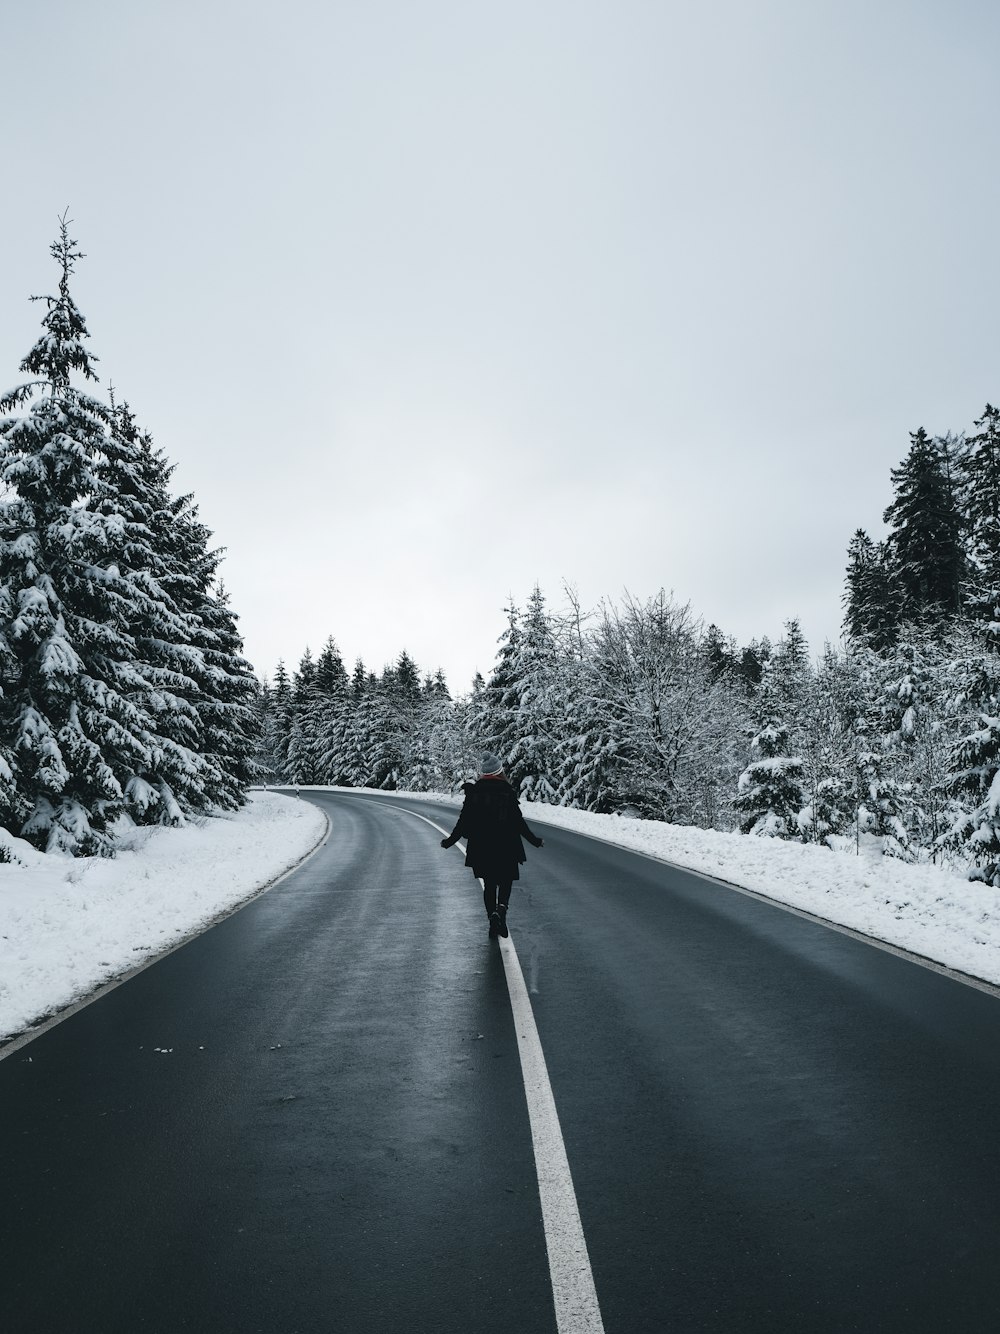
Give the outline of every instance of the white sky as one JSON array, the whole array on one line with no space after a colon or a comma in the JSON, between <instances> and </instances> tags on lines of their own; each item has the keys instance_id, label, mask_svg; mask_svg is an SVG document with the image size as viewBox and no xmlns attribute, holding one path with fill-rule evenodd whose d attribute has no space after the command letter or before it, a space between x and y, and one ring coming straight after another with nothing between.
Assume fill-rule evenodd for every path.
<instances>
[{"instance_id":1,"label":"white sky","mask_svg":"<svg viewBox=\"0 0 1000 1334\"><path fill-rule=\"evenodd\" d=\"M1000 392L996 319L1000 7L985 0L521 0L233 1L36 0L5 14L0 104L8 173L0 224L0 383L13 384L41 317L26 297L55 287L48 245L67 204L85 253L75 287L103 372L166 451L228 555L224 572L251 659L262 673L335 635L345 658L379 669L405 646L425 671L442 664L456 693L490 665L509 593L523 605L536 579L556 606L564 578L578 585L584 603L667 588L745 643L797 613L814 648L839 634L845 547L858 525L876 534L910 430L964 430Z\"/></svg>"}]
</instances>

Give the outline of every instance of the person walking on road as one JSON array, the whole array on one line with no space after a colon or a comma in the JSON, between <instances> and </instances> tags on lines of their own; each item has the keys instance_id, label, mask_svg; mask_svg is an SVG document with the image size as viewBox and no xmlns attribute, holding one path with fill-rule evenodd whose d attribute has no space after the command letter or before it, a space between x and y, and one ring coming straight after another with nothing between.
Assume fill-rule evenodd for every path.
<instances>
[{"instance_id":1,"label":"person walking on road","mask_svg":"<svg viewBox=\"0 0 1000 1334\"><path fill-rule=\"evenodd\" d=\"M519 865L527 861L522 836L538 849L544 846L544 841L531 831L522 814L517 797L504 772L501 760L490 752L482 756L481 775L476 783L465 785L466 797L457 822L450 836L441 841L441 847L448 849L463 836L467 841L466 864L484 884L484 904L490 921L489 934L491 938L509 936L506 919L513 880L519 879Z\"/></svg>"}]
</instances>

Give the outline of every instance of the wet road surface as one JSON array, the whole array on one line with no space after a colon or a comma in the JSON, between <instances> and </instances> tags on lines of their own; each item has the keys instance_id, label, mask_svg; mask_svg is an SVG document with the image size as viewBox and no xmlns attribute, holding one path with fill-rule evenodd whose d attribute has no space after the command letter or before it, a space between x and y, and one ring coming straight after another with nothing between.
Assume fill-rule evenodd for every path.
<instances>
[{"instance_id":1,"label":"wet road surface","mask_svg":"<svg viewBox=\"0 0 1000 1334\"><path fill-rule=\"evenodd\" d=\"M455 814L435 804L344 794L307 793L331 818L329 842L293 876L215 928L0 1061L0 1134L4 1143L0 1217L0 1327L11 1332L225 1331L468 1334L556 1330L525 1094L502 962L471 875L419 814L449 829ZM1000 1305L1000 1000L671 867L541 825L545 841L514 890L510 920L548 1067L606 1330L618 1334L670 1331L993 1330Z\"/></svg>"}]
</instances>

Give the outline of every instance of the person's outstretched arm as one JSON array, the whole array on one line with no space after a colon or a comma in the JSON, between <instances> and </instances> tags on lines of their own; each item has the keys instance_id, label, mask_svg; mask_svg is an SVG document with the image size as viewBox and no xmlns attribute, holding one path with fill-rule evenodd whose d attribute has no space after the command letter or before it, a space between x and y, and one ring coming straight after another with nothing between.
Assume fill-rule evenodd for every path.
<instances>
[{"instance_id":1,"label":"person's outstretched arm","mask_svg":"<svg viewBox=\"0 0 1000 1334\"><path fill-rule=\"evenodd\" d=\"M464 802L458 818L458 819L452 832L449 836L441 840L441 848L449 848L461 838L467 836L464 826L464 820L466 812L466 806Z\"/></svg>"},{"instance_id":2,"label":"person's outstretched arm","mask_svg":"<svg viewBox=\"0 0 1000 1334\"><path fill-rule=\"evenodd\" d=\"M518 811L520 826L520 833L536 848L540 848L544 846L544 840L538 837L532 832L524 818L523 814L518 806Z\"/></svg>"}]
</instances>

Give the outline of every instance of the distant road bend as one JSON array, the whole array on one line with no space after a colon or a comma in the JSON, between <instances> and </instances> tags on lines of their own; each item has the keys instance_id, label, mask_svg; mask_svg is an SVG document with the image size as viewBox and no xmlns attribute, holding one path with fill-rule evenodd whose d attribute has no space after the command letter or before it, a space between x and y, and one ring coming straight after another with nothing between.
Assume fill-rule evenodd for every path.
<instances>
[{"instance_id":1,"label":"distant road bend","mask_svg":"<svg viewBox=\"0 0 1000 1334\"><path fill-rule=\"evenodd\" d=\"M0 1061L2 1317L5 1334L124 1334L192 1330L223 1334L667 1334L673 1331L992 1331L1000 1326L1000 999L680 870L550 826L514 890L509 924L530 1004L514 1021L505 963L459 849L442 852L438 828L451 829L455 812L429 802L360 794L305 792L332 820L328 843L288 879L222 923ZM547 1087L554 1122L535 1120ZM532 1017L544 1059L527 1050Z\"/></svg>"}]
</instances>

